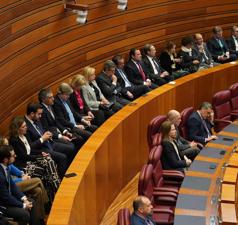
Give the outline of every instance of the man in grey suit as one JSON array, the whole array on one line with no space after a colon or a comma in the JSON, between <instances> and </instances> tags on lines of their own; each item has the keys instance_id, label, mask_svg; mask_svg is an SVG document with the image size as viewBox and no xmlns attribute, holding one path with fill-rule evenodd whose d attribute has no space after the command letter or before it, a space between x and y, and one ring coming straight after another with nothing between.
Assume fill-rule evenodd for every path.
<instances>
[{"instance_id":1,"label":"man in grey suit","mask_svg":"<svg viewBox=\"0 0 238 225\"><path fill-rule=\"evenodd\" d=\"M179 151L184 155L186 155L189 159L193 160L199 153L200 151L198 147L198 144L194 142L195 141L190 142L181 137L179 133L178 127L181 121L181 116L179 112L175 110L170 110L167 115L168 120L172 123L173 123L177 131L177 135L176 140Z\"/></svg>"}]
</instances>

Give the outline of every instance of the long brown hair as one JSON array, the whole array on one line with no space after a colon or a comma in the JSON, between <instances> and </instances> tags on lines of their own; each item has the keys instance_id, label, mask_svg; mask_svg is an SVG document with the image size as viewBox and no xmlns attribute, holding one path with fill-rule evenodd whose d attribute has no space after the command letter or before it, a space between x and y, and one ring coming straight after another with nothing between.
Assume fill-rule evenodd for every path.
<instances>
[{"instance_id":1,"label":"long brown hair","mask_svg":"<svg viewBox=\"0 0 238 225\"><path fill-rule=\"evenodd\" d=\"M163 122L160 128L160 131L162 135L162 140L169 140L170 138L169 139L169 135L171 128L172 124L173 125L170 121L167 121Z\"/></svg>"},{"instance_id":2,"label":"long brown hair","mask_svg":"<svg viewBox=\"0 0 238 225\"><path fill-rule=\"evenodd\" d=\"M23 117L21 116L17 116L13 118L9 127L9 137L15 137L19 135L19 131L18 131L19 129L25 121Z\"/></svg>"}]
</instances>

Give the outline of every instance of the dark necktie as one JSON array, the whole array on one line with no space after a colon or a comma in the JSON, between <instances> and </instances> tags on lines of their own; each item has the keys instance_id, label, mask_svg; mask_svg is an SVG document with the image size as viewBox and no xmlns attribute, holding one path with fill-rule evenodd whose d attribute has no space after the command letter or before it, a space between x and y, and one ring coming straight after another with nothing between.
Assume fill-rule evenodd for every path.
<instances>
[{"instance_id":1,"label":"dark necktie","mask_svg":"<svg viewBox=\"0 0 238 225\"><path fill-rule=\"evenodd\" d=\"M140 63L138 61L137 63L139 70L139 72L141 76L143 81L146 81L146 76L144 72Z\"/></svg>"},{"instance_id":2,"label":"dark necktie","mask_svg":"<svg viewBox=\"0 0 238 225\"><path fill-rule=\"evenodd\" d=\"M212 136L211 135L211 134L208 128L205 120L203 119L202 118L202 122L205 129L207 133L208 137Z\"/></svg>"},{"instance_id":3,"label":"dark necktie","mask_svg":"<svg viewBox=\"0 0 238 225\"><path fill-rule=\"evenodd\" d=\"M7 167L6 170L6 177L8 182L8 186L9 194L11 192L11 188L10 179L10 174L9 167Z\"/></svg>"}]
</instances>

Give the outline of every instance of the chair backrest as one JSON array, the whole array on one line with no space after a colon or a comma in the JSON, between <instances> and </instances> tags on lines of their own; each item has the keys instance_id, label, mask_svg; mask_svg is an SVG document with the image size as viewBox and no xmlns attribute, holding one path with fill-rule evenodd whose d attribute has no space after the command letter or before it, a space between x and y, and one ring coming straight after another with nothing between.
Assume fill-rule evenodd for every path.
<instances>
[{"instance_id":1,"label":"chair backrest","mask_svg":"<svg viewBox=\"0 0 238 225\"><path fill-rule=\"evenodd\" d=\"M185 108L181 113L181 121L179 127L179 131L182 137L185 137L183 138L188 139L187 125L187 121L192 113L193 113L194 109L193 107L187 107L189 108Z\"/></svg>"},{"instance_id":2,"label":"chair backrest","mask_svg":"<svg viewBox=\"0 0 238 225\"><path fill-rule=\"evenodd\" d=\"M148 198L153 202L153 187L154 189L153 179L152 174L153 176L153 166L150 164L146 165L144 165L140 173L138 185L138 195L142 195L147 197Z\"/></svg>"},{"instance_id":3,"label":"chair backrest","mask_svg":"<svg viewBox=\"0 0 238 225\"><path fill-rule=\"evenodd\" d=\"M131 211L127 208L122 208L124 209L120 209L118 213L118 216L117 225L130 225L130 215L131 217L130 212Z\"/></svg>"},{"instance_id":4,"label":"chair backrest","mask_svg":"<svg viewBox=\"0 0 238 225\"><path fill-rule=\"evenodd\" d=\"M164 115L160 115L151 120L148 126L147 131L147 140L149 147L150 150L153 145L153 138L156 136L158 136L158 133L160 129L161 124L168 118ZM160 140L160 139L161 138L157 139Z\"/></svg>"},{"instance_id":5,"label":"chair backrest","mask_svg":"<svg viewBox=\"0 0 238 225\"><path fill-rule=\"evenodd\" d=\"M231 106L232 110L238 110L238 83L234 83L236 84L231 85L229 89L231 93L231 98L230 103L231 101Z\"/></svg>"}]
</instances>

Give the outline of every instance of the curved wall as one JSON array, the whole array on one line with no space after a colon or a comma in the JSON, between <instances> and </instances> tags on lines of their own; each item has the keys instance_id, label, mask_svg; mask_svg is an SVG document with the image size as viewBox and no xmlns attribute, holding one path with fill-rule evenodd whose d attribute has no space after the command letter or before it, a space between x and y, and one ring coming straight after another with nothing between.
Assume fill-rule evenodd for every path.
<instances>
[{"instance_id":1,"label":"curved wall","mask_svg":"<svg viewBox=\"0 0 238 225\"><path fill-rule=\"evenodd\" d=\"M166 0L129 0L128 10L123 12L117 10L117 0L78 0L78 3L89 4L88 24L84 25L76 24L74 15L70 12L65 12L63 8L63 1L55 0L0 0L0 108L0 133L6 133L10 118L15 115L24 113L26 103L33 99L41 87L50 86L68 78L71 74L76 72L86 65L90 64L100 69L103 62L117 53L127 53L130 48L135 46L140 47L149 42L153 43L161 49L166 40L174 40L177 44L184 35L202 32L206 37L210 37L210 30L214 25L221 24L225 30L238 21L238 2L234 0L178 0L174 1ZM224 33L228 35L228 31Z\"/></svg>"}]
</instances>

